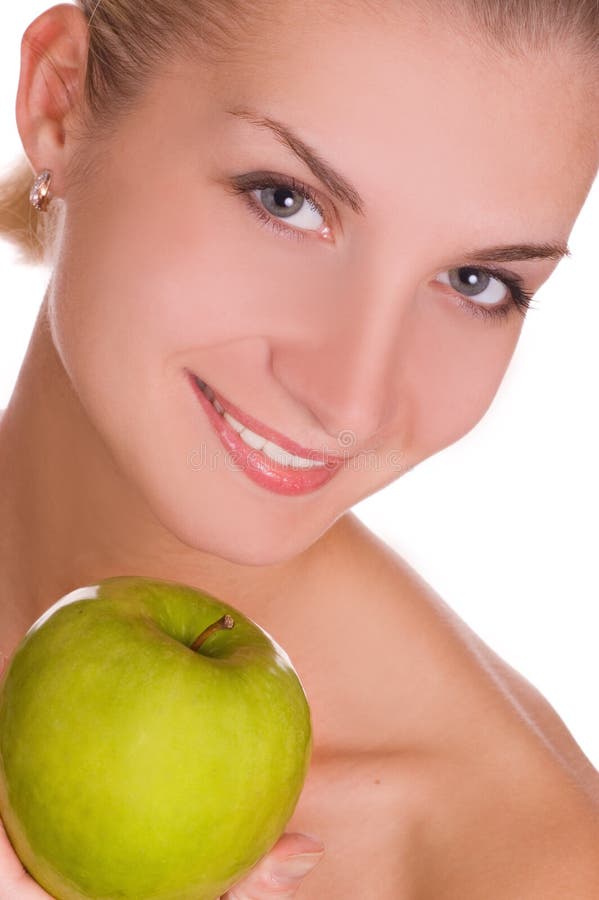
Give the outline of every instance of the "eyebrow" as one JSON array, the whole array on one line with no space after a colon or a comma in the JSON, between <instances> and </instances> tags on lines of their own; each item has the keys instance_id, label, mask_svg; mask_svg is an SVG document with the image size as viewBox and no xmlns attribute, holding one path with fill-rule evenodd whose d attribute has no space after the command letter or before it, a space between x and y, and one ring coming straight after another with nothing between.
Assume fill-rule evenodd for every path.
<instances>
[{"instance_id":1,"label":"eyebrow","mask_svg":"<svg viewBox=\"0 0 599 900\"><path fill-rule=\"evenodd\" d=\"M565 242L557 241L558 242L530 243L494 246L467 251L464 258L468 261L483 260L493 262L523 261L537 259L553 259L558 260L562 258L571 256L571 250Z\"/></svg>"},{"instance_id":2,"label":"eyebrow","mask_svg":"<svg viewBox=\"0 0 599 900\"><path fill-rule=\"evenodd\" d=\"M365 204L357 189L313 148L297 134L291 126L247 107L238 106L225 110L228 114L247 121L254 126L265 128L272 132L278 140L304 162L316 177L340 200L361 216L365 216ZM503 262L539 259L559 259L571 256L571 251L567 244L561 241L552 242L500 245L468 250L462 256L467 261L483 260L491 262Z\"/></svg>"},{"instance_id":3,"label":"eyebrow","mask_svg":"<svg viewBox=\"0 0 599 900\"><path fill-rule=\"evenodd\" d=\"M329 163L313 148L298 136L296 132L288 125L250 109L238 106L233 109L226 109L227 113L246 120L256 126L269 129L278 138L281 143L289 149L307 165L316 177L320 179L336 197L349 206L360 215L364 215L364 202L355 187Z\"/></svg>"}]
</instances>

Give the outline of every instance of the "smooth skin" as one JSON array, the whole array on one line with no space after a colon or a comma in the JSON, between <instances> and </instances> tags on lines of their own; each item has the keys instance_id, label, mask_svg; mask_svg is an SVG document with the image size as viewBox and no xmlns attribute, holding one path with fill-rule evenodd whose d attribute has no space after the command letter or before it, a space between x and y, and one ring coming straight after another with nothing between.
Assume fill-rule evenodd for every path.
<instances>
[{"instance_id":1,"label":"smooth skin","mask_svg":"<svg viewBox=\"0 0 599 900\"><path fill-rule=\"evenodd\" d=\"M298 887L272 880L274 861L301 846L300 832L321 837L326 854L297 894L307 900L563 900L598 896L599 776L542 696L473 634L409 565L360 523L350 508L471 430L490 406L521 334L522 320L515 308L506 318L486 319L462 304L503 296L496 280L477 301L442 280L481 245L566 241L594 179L599 161L599 107L588 74L570 50L510 60L450 31L448 22L426 22L393 4L287 1L223 68L174 57L103 148L81 145L76 129L86 51L86 24L75 6L60 4L36 19L25 33L16 122L33 170L49 169L66 217L56 264L12 398L0 425L1 649L8 657L33 620L67 591L110 575L141 574L193 584L236 606L268 630L291 656L311 702L314 731L313 765L287 834L228 900L296 895ZM183 376L189 367L242 409L307 447L337 452L349 433L354 456L325 488L299 498L267 493L232 467ZM262 170L300 179L315 191L326 212L322 219L307 205L279 233L266 226L230 187L235 177ZM364 215L342 202L267 131L225 111L244 106L288 123L352 182L363 200ZM504 265L535 292L554 271L556 258ZM0 885L37 895L4 845ZM94 164L79 184L68 176L75 154Z\"/></svg>"}]
</instances>

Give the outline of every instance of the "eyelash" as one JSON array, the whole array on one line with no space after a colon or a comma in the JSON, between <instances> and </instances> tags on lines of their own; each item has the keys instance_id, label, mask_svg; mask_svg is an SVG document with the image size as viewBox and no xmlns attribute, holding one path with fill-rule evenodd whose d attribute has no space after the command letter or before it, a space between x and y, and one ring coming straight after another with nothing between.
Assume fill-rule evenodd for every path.
<instances>
[{"instance_id":1,"label":"eyelash","mask_svg":"<svg viewBox=\"0 0 599 900\"><path fill-rule=\"evenodd\" d=\"M299 240L306 239L306 232L285 225L270 214L251 197L251 192L257 189L274 188L287 188L304 196L315 209L325 218L327 217L324 207L314 192L309 186L292 176L280 176L273 173L265 172L241 178L232 184L233 193L241 195L252 213L268 227L277 233ZM515 309L523 319L532 305L533 294L525 289L521 277L500 269L482 266L457 266L453 270L466 269L485 274L500 281L508 288L511 300L497 307L485 307L469 300L457 293L459 306L475 317L496 320L506 319Z\"/></svg>"}]
</instances>

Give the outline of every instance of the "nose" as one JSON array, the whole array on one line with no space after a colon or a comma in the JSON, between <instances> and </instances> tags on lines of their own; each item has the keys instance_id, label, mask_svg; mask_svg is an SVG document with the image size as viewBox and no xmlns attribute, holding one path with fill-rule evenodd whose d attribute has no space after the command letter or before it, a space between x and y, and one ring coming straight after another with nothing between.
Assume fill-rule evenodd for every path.
<instances>
[{"instance_id":1,"label":"nose","mask_svg":"<svg viewBox=\"0 0 599 900\"><path fill-rule=\"evenodd\" d=\"M271 364L276 378L303 408L311 412L321 429L334 439L344 441L346 446L351 442L360 447L367 447L398 413L402 360L401 343L405 348L407 339L407 309L398 289L375 290L372 284L364 291L357 282L348 294L328 297L317 317L307 325L303 322L299 337L283 346L279 343L273 346Z\"/></svg>"}]
</instances>

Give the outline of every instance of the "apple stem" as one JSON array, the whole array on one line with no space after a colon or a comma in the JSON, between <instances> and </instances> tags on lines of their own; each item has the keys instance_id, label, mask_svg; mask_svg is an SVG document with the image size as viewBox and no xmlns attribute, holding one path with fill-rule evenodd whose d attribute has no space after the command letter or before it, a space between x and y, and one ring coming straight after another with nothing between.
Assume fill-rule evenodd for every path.
<instances>
[{"instance_id":1,"label":"apple stem","mask_svg":"<svg viewBox=\"0 0 599 900\"><path fill-rule=\"evenodd\" d=\"M225 614L217 621L208 627L195 639L190 648L193 651L197 651L209 636L215 632L221 630L232 629L236 623L230 614Z\"/></svg>"}]
</instances>

